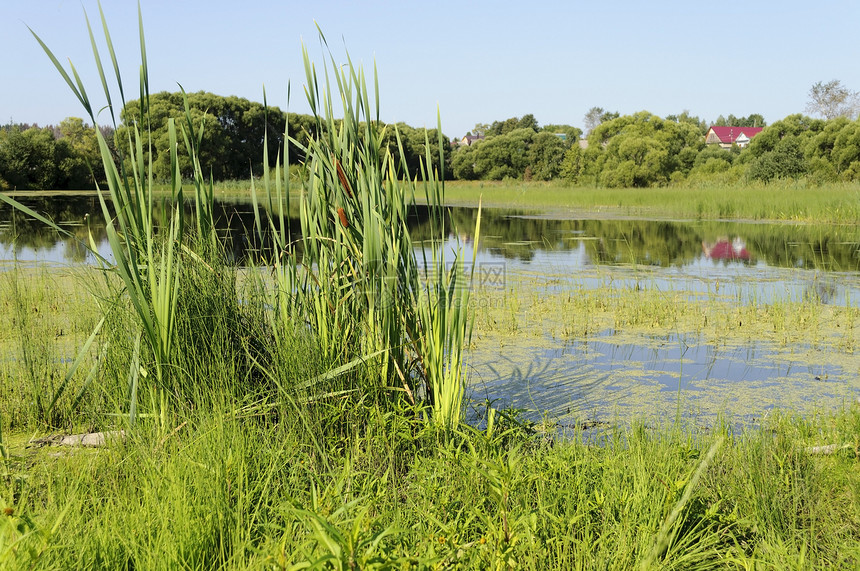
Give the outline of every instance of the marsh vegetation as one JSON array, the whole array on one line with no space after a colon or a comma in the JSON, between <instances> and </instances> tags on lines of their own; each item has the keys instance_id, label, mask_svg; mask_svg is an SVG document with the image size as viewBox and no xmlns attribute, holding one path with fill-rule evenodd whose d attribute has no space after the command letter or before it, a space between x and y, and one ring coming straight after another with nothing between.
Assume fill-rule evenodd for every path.
<instances>
[{"instance_id":1,"label":"marsh vegetation","mask_svg":"<svg viewBox=\"0 0 860 571\"><path fill-rule=\"evenodd\" d=\"M100 226L92 217L70 224L2 195L24 215L4 230L12 233L32 219L63 236L77 265L5 263L0 272L0 305L8 318L0 322L0 561L11 568L647 568L854 567L860 559L860 477L857 470L860 409L854 402L857 310L851 294L812 289L814 295L744 296L738 272L751 266L742 256L712 265L725 273L721 287L699 277L667 285L642 262L654 253L645 230L608 240L614 222L573 228L577 246L550 250L592 261L571 272L530 271L547 255L521 240L505 253L479 250L482 235L498 249L500 220L478 210L444 213L443 142L424 137L425 156L414 179L403 176L415 168L390 150L398 131L385 131L362 68L332 62L321 78L306 53L307 87L318 135L300 143L303 173L293 178L284 157L246 189L250 200L241 225L251 236L239 248L217 222L216 189L199 160L205 129L189 110L182 121L167 121L169 187L158 190L151 176L145 55L138 117L126 129L120 158L98 133L107 187L87 204L109 222ZM846 373L832 374L841 396L802 412L771 406L748 427L737 424L734 409L718 407L703 418L689 415L681 373L667 400L637 390L634 373L612 390L629 394L647 408L590 420L591 405L574 399L527 411L499 381L523 378L535 354L596 342L738 347L754 342L787 353L802 345L840 359ZM544 387L546 393L585 389L603 374L577 353L552 378L577 385ZM53 447L36 435L94 432L110 435L102 448ZM482 281L481 264L495 263L506 260L504 281ZM81 85L62 72L93 120L97 120ZM781 268L791 272L831 271L819 247L820 266ZM177 147L184 146L192 181L183 183ZM481 359L493 363L492 377L476 383ZM544 218L520 218L547 237ZM408 207L417 196L423 204L416 224ZM839 258L840 271L854 272L850 254ZM103 23L110 61L119 70ZM685 230L663 224L657 235ZM684 266L668 256L665 269Z\"/></svg>"}]
</instances>

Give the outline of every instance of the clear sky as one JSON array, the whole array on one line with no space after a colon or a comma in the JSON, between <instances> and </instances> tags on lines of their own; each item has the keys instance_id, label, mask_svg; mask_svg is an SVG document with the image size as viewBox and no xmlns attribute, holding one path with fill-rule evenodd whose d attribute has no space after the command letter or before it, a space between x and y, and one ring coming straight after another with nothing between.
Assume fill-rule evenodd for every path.
<instances>
[{"instance_id":1,"label":"clear sky","mask_svg":"<svg viewBox=\"0 0 860 571\"><path fill-rule=\"evenodd\" d=\"M203 90L261 101L264 84L270 104L304 114L302 41L319 66L324 61L314 22L318 22L339 61L347 48L354 62L378 66L382 121L403 121L415 127L435 125L438 106L445 135L458 138L475 125L532 113L541 124L562 123L582 127L584 113L594 105L623 114L646 110L661 116L687 111L711 122L720 115L761 113L769 123L804 110L812 83L837 79L850 88L860 91L860 3L853 0L724 0L709 3L694 0L440 1L325 0L285 1L267 0L141 0L152 91ZM101 90L92 57L83 11L87 10L98 38L101 34L96 0L0 0L0 122L56 123L68 116L84 116L83 110L26 27L38 33L62 62L71 57L93 99ZM136 0L104 0L103 5L127 88L136 98L139 58ZM293 94L287 106L287 82Z\"/></svg>"}]
</instances>

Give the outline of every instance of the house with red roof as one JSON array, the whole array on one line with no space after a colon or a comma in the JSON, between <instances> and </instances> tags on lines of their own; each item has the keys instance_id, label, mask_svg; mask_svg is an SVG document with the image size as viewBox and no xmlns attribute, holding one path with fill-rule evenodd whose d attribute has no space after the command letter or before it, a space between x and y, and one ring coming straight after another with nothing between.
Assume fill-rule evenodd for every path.
<instances>
[{"instance_id":1,"label":"house with red roof","mask_svg":"<svg viewBox=\"0 0 860 571\"><path fill-rule=\"evenodd\" d=\"M764 129L761 127L744 127L722 126L711 126L706 136L705 140L706 144L718 144L723 148L730 148L734 144L742 148L747 146L752 138Z\"/></svg>"}]
</instances>

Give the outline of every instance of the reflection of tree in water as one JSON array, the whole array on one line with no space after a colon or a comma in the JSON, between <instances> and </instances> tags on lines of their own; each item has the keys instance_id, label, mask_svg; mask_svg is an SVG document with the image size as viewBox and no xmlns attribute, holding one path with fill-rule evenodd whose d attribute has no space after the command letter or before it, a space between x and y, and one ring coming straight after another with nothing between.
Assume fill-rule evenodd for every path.
<instances>
[{"instance_id":1,"label":"reflection of tree in water","mask_svg":"<svg viewBox=\"0 0 860 571\"><path fill-rule=\"evenodd\" d=\"M537 251L572 251L584 246L587 255L594 263L607 265L632 264L662 267L683 266L703 256L702 243L717 243L722 236L741 237L751 261L760 260L774 267L799 267L832 271L857 271L860 267L860 259L857 254L860 241L860 229L850 226L824 226L722 222L718 221L699 222L633 220L562 220L534 217L522 211L508 210L482 210L481 245L486 251L511 259L530 260ZM475 223L477 211L473 209L453 209L449 220L461 232L471 233ZM430 234L419 215L412 229L414 238L421 239Z\"/></svg>"},{"instance_id":2,"label":"reflection of tree in water","mask_svg":"<svg viewBox=\"0 0 860 571\"><path fill-rule=\"evenodd\" d=\"M481 249L506 258L527 261L540 251L569 252L582 248L593 263L606 265L633 264L661 267L682 266L703 257L702 243L714 244L723 236L742 237L751 258L776 267L798 267L831 271L857 271L860 267L858 252L860 228L852 226L825 226L777 224L750 224L727 222L695 222L628 220L563 220L532 216L521 210L483 209L481 216ZM88 243L88 223L97 244L105 240L105 230L98 198L94 196L28 196L21 199L26 205L58 223L84 243ZM251 204L240 201L215 201L216 224L231 259L241 264L251 252L271 252L271 240L264 238L261 243L253 231L255 220ZM85 253L74 240L59 237L43 224L0 203L0 244L9 245L15 240L16 248L47 249L64 242L68 260L83 260ZM449 233L456 231L462 243L470 243L478 211L470 208L449 209L446 221ZM410 213L409 222L413 240L430 240L431 233L429 212L426 206L418 206ZM153 218L157 224L166 219L165 205L159 199L154 207ZM190 227L195 224L192 204L187 204L184 211L185 223ZM270 226L264 210L261 221L264 229ZM289 221L292 228L299 228L298 220L294 217Z\"/></svg>"},{"instance_id":3,"label":"reflection of tree in water","mask_svg":"<svg viewBox=\"0 0 860 571\"><path fill-rule=\"evenodd\" d=\"M27 196L17 199L31 209L56 223L72 234L74 238L59 235L45 224L14 209L4 203L0 204L0 244L8 247L14 243L15 251L19 253L22 249L27 248L39 251L63 245L66 259L73 261L84 261L87 252L81 243L89 243L89 230L98 244L106 238L104 223L100 216L100 207L96 196L51 197L47 196Z\"/></svg>"},{"instance_id":4,"label":"reflection of tree in water","mask_svg":"<svg viewBox=\"0 0 860 571\"><path fill-rule=\"evenodd\" d=\"M26 196L16 198L19 202L56 223L72 234L74 238L59 235L45 224L0 202L0 244L8 246L14 243L15 251L20 253L25 247L40 251L62 246L65 260L79 262L86 260L89 231L98 245L106 240L105 225L98 196ZM215 208L216 226L231 259L238 263L244 261L249 250L271 250L271 244L259 244L254 231L254 215L250 203L223 201L216 201ZM152 219L158 229L169 217L167 210L169 206L164 200L156 200L153 206ZM188 228L195 224L194 209L190 202L185 205L183 212L183 221ZM264 210L261 221L264 229L268 229L269 223ZM290 221L295 229L299 227L298 220Z\"/></svg>"},{"instance_id":5,"label":"reflection of tree in water","mask_svg":"<svg viewBox=\"0 0 860 571\"><path fill-rule=\"evenodd\" d=\"M752 244L756 249L767 252L767 262L771 265L781 267L793 267L831 271L860 271L860 258L858 258L858 248L860 240L860 230L851 226L787 226L791 230L791 234L778 236L763 234L747 240L748 245Z\"/></svg>"}]
</instances>

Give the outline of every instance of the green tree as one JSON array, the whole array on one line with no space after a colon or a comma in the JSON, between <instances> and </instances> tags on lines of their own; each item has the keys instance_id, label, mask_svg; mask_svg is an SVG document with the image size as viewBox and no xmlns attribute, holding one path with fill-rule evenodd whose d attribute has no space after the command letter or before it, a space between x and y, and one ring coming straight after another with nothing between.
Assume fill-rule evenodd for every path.
<instances>
[{"instance_id":1,"label":"green tree","mask_svg":"<svg viewBox=\"0 0 860 571\"><path fill-rule=\"evenodd\" d=\"M697 154L692 167L699 167L713 159L721 160L731 165L740 150L735 147L732 150L723 148L718 145L705 145Z\"/></svg>"},{"instance_id":2,"label":"green tree","mask_svg":"<svg viewBox=\"0 0 860 571\"><path fill-rule=\"evenodd\" d=\"M507 178L522 178L529 163L529 148L536 134L534 130L526 128L512 130L504 135L499 135L488 138L477 147L475 155L474 172L480 179L501 180Z\"/></svg>"},{"instance_id":3,"label":"green tree","mask_svg":"<svg viewBox=\"0 0 860 571\"><path fill-rule=\"evenodd\" d=\"M286 115L276 107L264 108L262 104L252 102L244 98L220 96L205 92L186 94L194 129L198 131L203 125L203 140L200 153L201 163L210 170L216 180L247 178L252 171L255 175L261 175L264 135L268 141L269 168L279 156L283 156L283 134L287 126ZM168 119L173 118L178 125L185 125L185 112L182 92L161 92L151 95L149 101L154 149L153 158L156 175L166 178L169 174L168 136L167 129ZM130 101L120 114L126 126L136 117L139 101ZM184 147L184 143L180 142L180 169L184 176L190 176L191 166Z\"/></svg>"},{"instance_id":4,"label":"green tree","mask_svg":"<svg viewBox=\"0 0 860 571\"><path fill-rule=\"evenodd\" d=\"M528 149L527 157L528 165L524 171L524 178L528 172L528 178L542 181L551 180L560 174L565 155L569 145L557 135L546 131L543 131L534 135Z\"/></svg>"},{"instance_id":5,"label":"green tree","mask_svg":"<svg viewBox=\"0 0 860 571\"><path fill-rule=\"evenodd\" d=\"M565 134L565 141L568 146L575 144L581 138L583 133L581 129L570 125L558 124L551 124L545 125L540 129L540 132L548 132L552 134Z\"/></svg>"},{"instance_id":6,"label":"green tree","mask_svg":"<svg viewBox=\"0 0 860 571\"><path fill-rule=\"evenodd\" d=\"M471 132L472 135L479 136L486 136L490 128L490 125L485 123L476 123Z\"/></svg>"},{"instance_id":7,"label":"green tree","mask_svg":"<svg viewBox=\"0 0 860 571\"><path fill-rule=\"evenodd\" d=\"M83 119L75 117L68 117L61 122L59 126L60 137L57 141L58 167L59 171L58 176L60 186L71 189L86 189L93 188L94 179L100 182L105 180L104 168L100 153L95 129L91 126L84 123ZM113 139L105 136L106 141Z\"/></svg>"},{"instance_id":8,"label":"green tree","mask_svg":"<svg viewBox=\"0 0 860 571\"><path fill-rule=\"evenodd\" d=\"M440 177L444 173L446 177L452 176L452 154L450 140L443 135L442 146L445 160L444 165L440 162L438 133L437 129L414 128L404 123L398 123L394 125L388 125L383 136L383 143L391 152L399 165L401 161L401 147L405 159L407 171L410 177L420 176L422 165L427 166L427 156L428 150L430 159L429 170L437 172ZM398 147L397 138L398 133L400 138L400 144Z\"/></svg>"},{"instance_id":9,"label":"green tree","mask_svg":"<svg viewBox=\"0 0 860 571\"><path fill-rule=\"evenodd\" d=\"M747 172L750 178L767 182L775 179L788 178L798 178L807 171L800 139L796 137L786 137L778 142L772 150L758 157L751 163Z\"/></svg>"},{"instance_id":10,"label":"green tree","mask_svg":"<svg viewBox=\"0 0 860 571\"><path fill-rule=\"evenodd\" d=\"M697 116L691 116L688 110L683 110L679 115L670 115L665 118L668 121L672 121L678 123L687 123L696 126L703 136L708 132L708 124Z\"/></svg>"},{"instance_id":11,"label":"green tree","mask_svg":"<svg viewBox=\"0 0 860 571\"><path fill-rule=\"evenodd\" d=\"M756 114L751 114L745 118L743 118L743 122L738 126L747 127L764 127L768 125L761 114L755 113Z\"/></svg>"},{"instance_id":12,"label":"green tree","mask_svg":"<svg viewBox=\"0 0 860 571\"><path fill-rule=\"evenodd\" d=\"M36 189L52 190L57 188L58 173L56 152L57 148L52 128L31 127L23 131L17 128L6 131L5 136L0 143L0 176L8 188L23 190Z\"/></svg>"},{"instance_id":13,"label":"green tree","mask_svg":"<svg viewBox=\"0 0 860 571\"><path fill-rule=\"evenodd\" d=\"M860 180L860 155L860 123L855 121L851 122L847 122L839 131L834 142L830 161L834 169L841 179L851 181L856 180Z\"/></svg>"},{"instance_id":14,"label":"green tree","mask_svg":"<svg viewBox=\"0 0 860 571\"><path fill-rule=\"evenodd\" d=\"M583 158L584 153L582 148L578 143L570 146L566 152L561 166L560 175L565 179L573 183L579 183L583 172L584 161Z\"/></svg>"},{"instance_id":15,"label":"green tree","mask_svg":"<svg viewBox=\"0 0 860 571\"><path fill-rule=\"evenodd\" d=\"M475 160L478 149L484 142L479 140L468 146L463 146L459 147L453 152L452 161L452 169L454 178L461 180L476 180L481 177L475 172Z\"/></svg>"},{"instance_id":16,"label":"green tree","mask_svg":"<svg viewBox=\"0 0 860 571\"><path fill-rule=\"evenodd\" d=\"M589 145L583 155L583 174L589 175L600 184L611 187L644 187L664 184L685 176L692 167L699 150L704 146L704 140L698 127L692 123L668 121L644 111L636 114L622 116L603 123L594 128L588 138Z\"/></svg>"},{"instance_id":17,"label":"green tree","mask_svg":"<svg viewBox=\"0 0 860 571\"><path fill-rule=\"evenodd\" d=\"M785 138L799 138L804 143L825 129L826 124L824 120L813 118L799 114L794 114L774 123L766 128L752 139L748 148L751 158L757 158L768 152L773 151L778 143Z\"/></svg>"},{"instance_id":18,"label":"green tree","mask_svg":"<svg viewBox=\"0 0 860 571\"><path fill-rule=\"evenodd\" d=\"M762 114L755 113L745 117L737 117L730 113L727 118L721 115L718 118L712 125L717 126L752 127L764 127L767 125Z\"/></svg>"},{"instance_id":19,"label":"green tree","mask_svg":"<svg viewBox=\"0 0 860 571\"><path fill-rule=\"evenodd\" d=\"M502 121L494 121L486 131L485 136L489 137L510 134L513 130L524 129L529 129L536 133L540 128L538 122L532 114L526 114L520 118L518 117L512 117Z\"/></svg>"}]
</instances>

